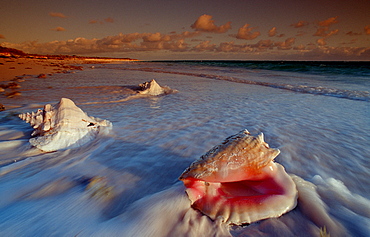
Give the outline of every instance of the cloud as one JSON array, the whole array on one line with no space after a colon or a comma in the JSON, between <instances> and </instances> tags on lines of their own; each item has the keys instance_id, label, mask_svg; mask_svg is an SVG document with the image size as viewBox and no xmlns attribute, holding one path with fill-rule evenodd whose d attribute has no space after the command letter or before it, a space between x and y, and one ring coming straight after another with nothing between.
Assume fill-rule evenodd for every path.
<instances>
[{"instance_id":1,"label":"cloud","mask_svg":"<svg viewBox=\"0 0 370 237\"><path fill-rule=\"evenodd\" d=\"M275 42L271 40L261 40L254 44L236 44L233 41L229 42L222 42L217 46L214 44L210 44L210 41L205 41L201 43L194 47L194 50L199 52L200 51L223 52L221 53L260 53L272 51L275 49L280 50L287 50L292 49L292 46L295 42L295 38L289 38L282 42Z\"/></svg>"},{"instance_id":2,"label":"cloud","mask_svg":"<svg viewBox=\"0 0 370 237\"><path fill-rule=\"evenodd\" d=\"M110 17L106 18L103 20L108 23L114 23L114 19Z\"/></svg>"},{"instance_id":3,"label":"cloud","mask_svg":"<svg viewBox=\"0 0 370 237\"><path fill-rule=\"evenodd\" d=\"M255 29L252 27L248 27L250 26L249 24L245 24L243 27L239 28L238 33L235 35L229 35L238 39L252 40L260 36L260 32L259 31L253 32L251 31Z\"/></svg>"},{"instance_id":4,"label":"cloud","mask_svg":"<svg viewBox=\"0 0 370 237\"><path fill-rule=\"evenodd\" d=\"M325 46L327 44L325 40L325 38L319 38L321 39L317 39L316 43L320 46Z\"/></svg>"},{"instance_id":5,"label":"cloud","mask_svg":"<svg viewBox=\"0 0 370 237\"><path fill-rule=\"evenodd\" d=\"M329 28L327 27L322 27L317 29L316 33L313 34L313 36L328 37L333 36L331 35L336 35L339 31L338 29L329 31Z\"/></svg>"},{"instance_id":6,"label":"cloud","mask_svg":"<svg viewBox=\"0 0 370 237\"><path fill-rule=\"evenodd\" d=\"M81 37L64 41L54 41L46 43L41 43L34 41L18 44L4 43L10 47L19 49L28 53L47 54L83 54L88 55L101 53L118 52L128 52L149 51L166 50L175 52L188 51L190 50L190 45L184 41L185 39L194 37L199 35L199 32L190 32L186 31L179 34L144 33L117 34L119 35L108 36L101 39L88 39Z\"/></svg>"},{"instance_id":7,"label":"cloud","mask_svg":"<svg viewBox=\"0 0 370 237\"><path fill-rule=\"evenodd\" d=\"M352 32L354 31L350 31L346 33L346 35L353 36L357 36L362 35L362 33Z\"/></svg>"},{"instance_id":8,"label":"cloud","mask_svg":"<svg viewBox=\"0 0 370 237\"><path fill-rule=\"evenodd\" d=\"M327 35L328 27L323 27L325 28L318 28L317 30L313 35L313 36L317 36L324 37Z\"/></svg>"},{"instance_id":9,"label":"cloud","mask_svg":"<svg viewBox=\"0 0 370 237\"><path fill-rule=\"evenodd\" d=\"M179 39L181 40L169 41L163 41L159 40L155 41L142 41L139 46L139 47L135 48L138 50L145 51L149 51L168 50L174 52L188 51L189 49L189 45L186 43L185 43L184 39Z\"/></svg>"},{"instance_id":10,"label":"cloud","mask_svg":"<svg viewBox=\"0 0 370 237\"><path fill-rule=\"evenodd\" d=\"M255 44L250 45L250 47L251 47L260 51L264 51L268 49L273 49L274 45L274 42L271 40L261 40Z\"/></svg>"},{"instance_id":11,"label":"cloud","mask_svg":"<svg viewBox=\"0 0 370 237\"><path fill-rule=\"evenodd\" d=\"M370 35L370 25L368 25L364 27L365 34Z\"/></svg>"},{"instance_id":12,"label":"cloud","mask_svg":"<svg viewBox=\"0 0 370 237\"><path fill-rule=\"evenodd\" d=\"M303 54L302 55L303 58L307 58L311 60L368 60L370 57L370 47L337 47L323 46L319 46L311 49Z\"/></svg>"},{"instance_id":13,"label":"cloud","mask_svg":"<svg viewBox=\"0 0 370 237\"><path fill-rule=\"evenodd\" d=\"M54 31L58 31L58 32L62 31L66 31L66 29L62 27L57 27L53 29L50 30Z\"/></svg>"},{"instance_id":14,"label":"cloud","mask_svg":"<svg viewBox=\"0 0 370 237\"><path fill-rule=\"evenodd\" d=\"M63 13L55 12L51 12L50 11L49 16L54 17L62 18L66 18L66 17Z\"/></svg>"},{"instance_id":15,"label":"cloud","mask_svg":"<svg viewBox=\"0 0 370 237\"><path fill-rule=\"evenodd\" d=\"M305 46L302 44L299 45L292 48L295 50L302 51L306 50L306 46Z\"/></svg>"},{"instance_id":16,"label":"cloud","mask_svg":"<svg viewBox=\"0 0 370 237\"><path fill-rule=\"evenodd\" d=\"M335 16L337 17L332 17L327 19L323 21L318 22L318 26L325 27L327 27L333 24L334 24L338 23L337 18L339 17Z\"/></svg>"},{"instance_id":17,"label":"cloud","mask_svg":"<svg viewBox=\"0 0 370 237\"><path fill-rule=\"evenodd\" d=\"M330 36L338 34L339 30L340 29L335 29L337 30L333 30L329 32L328 33L326 36L326 37L330 37Z\"/></svg>"},{"instance_id":18,"label":"cloud","mask_svg":"<svg viewBox=\"0 0 370 237\"><path fill-rule=\"evenodd\" d=\"M308 25L310 24L306 21L299 21L299 22L291 24L290 26L293 26L295 28L300 28Z\"/></svg>"},{"instance_id":19,"label":"cloud","mask_svg":"<svg viewBox=\"0 0 370 237\"><path fill-rule=\"evenodd\" d=\"M286 39L282 41L274 41L270 39L266 39L260 40L256 43L236 43L233 41L228 42L214 43L209 39L202 41L196 40L202 33L198 31L191 32L185 31L180 33L173 32L169 34L155 33L141 33L119 34L97 39L89 39L81 37L64 41L55 41L44 43L33 41L16 44L5 42L0 44L3 46L18 49L28 53L46 54L93 55L117 53L121 53L130 54L142 52L178 52L179 54L185 52L196 52L206 56L212 54L226 54L231 57L235 54L235 57L269 59L279 59L324 60L367 60L370 56L370 47L349 47L350 45L342 45L339 47L331 47L327 45L326 37L321 37L314 43L310 43L305 45L301 44L295 47L296 38L292 37ZM248 25L246 28L250 29Z\"/></svg>"},{"instance_id":20,"label":"cloud","mask_svg":"<svg viewBox=\"0 0 370 237\"><path fill-rule=\"evenodd\" d=\"M249 45L245 44L238 45L240 44L236 44L232 41L230 42L223 42L219 44L220 45L215 48L215 52L226 53L253 53L254 49Z\"/></svg>"},{"instance_id":21,"label":"cloud","mask_svg":"<svg viewBox=\"0 0 370 237\"><path fill-rule=\"evenodd\" d=\"M5 36L1 34L0 35L0 39L5 39Z\"/></svg>"},{"instance_id":22,"label":"cloud","mask_svg":"<svg viewBox=\"0 0 370 237\"><path fill-rule=\"evenodd\" d=\"M292 37L290 38L289 38L282 42L275 42L275 44L273 45L277 46L278 49L285 50L291 49L293 44L295 43L295 39L297 38Z\"/></svg>"},{"instance_id":23,"label":"cloud","mask_svg":"<svg viewBox=\"0 0 370 237\"><path fill-rule=\"evenodd\" d=\"M277 33L276 27L272 27L268 32L268 36L271 37L275 36Z\"/></svg>"},{"instance_id":24,"label":"cloud","mask_svg":"<svg viewBox=\"0 0 370 237\"><path fill-rule=\"evenodd\" d=\"M214 23L214 20L212 20L212 16L210 15L205 14L201 16L191 25L191 28L195 29L195 30L207 32L218 33L224 33L231 29L231 22L227 22L226 24L220 26L216 26Z\"/></svg>"},{"instance_id":25,"label":"cloud","mask_svg":"<svg viewBox=\"0 0 370 237\"><path fill-rule=\"evenodd\" d=\"M216 44L211 44L210 42L212 41L204 41L198 44L199 45L194 46L193 50L199 52L210 51L214 51L216 48Z\"/></svg>"},{"instance_id":26,"label":"cloud","mask_svg":"<svg viewBox=\"0 0 370 237\"><path fill-rule=\"evenodd\" d=\"M358 39L356 38L353 39L352 38L350 42L343 42L340 44L344 45L348 45L356 43Z\"/></svg>"},{"instance_id":27,"label":"cloud","mask_svg":"<svg viewBox=\"0 0 370 237\"><path fill-rule=\"evenodd\" d=\"M145 35L142 38L144 42L161 42L159 41L167 42L171 40L171 37L168 35L163 35L160 33L149 33Z\"/></svg>"},{"instance_id":28,"label":"cloud","mask_svg":"<svg viewBox=\"0 0 370 237\"><path fill-rule=\"evenodd\" d=\"M114 23L114 19L110 17L107 18L103 19L105 20L94 20L96 19L92 20L94 19L89 20L89 24L95 24L100 23L98 24L110 23Z\"/></svg>"}]
</instances>

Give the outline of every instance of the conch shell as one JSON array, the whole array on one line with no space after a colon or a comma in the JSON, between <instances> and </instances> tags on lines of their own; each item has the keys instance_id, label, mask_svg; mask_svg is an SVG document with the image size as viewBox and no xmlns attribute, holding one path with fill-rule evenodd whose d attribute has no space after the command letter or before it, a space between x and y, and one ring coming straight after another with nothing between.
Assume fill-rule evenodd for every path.
<instances>
[{"instance_id":1,"label":"conch shell","mask_svg":"<svg viewBox=\"0 0 370 237\"><path fill-rule=\"evenodd\" d=\"M138 93L144 95L150 95L155 96L168 94L172 93L177 92L176 90L172 90L172 89L166 86L161 86L153 79L150 81L139 84L139 88Z\"/></svg>"},{"instance_id":2,"label":"conch shell","mask_svg":"<svg viewBox=\"0 0 370 237\"><path fill-rule=\"evenodd\" d=\"M263 219L274 217L278 217L294 208L297 202L297 190L293 181L285 171L283 166L272 161L281 152L277 149L270 148L264 140L262 133L256 137L251 136L247 129L237 134L229 137L220 145L216 146L209 151L198 160L192 163L190 167L186 169L179 179L183 182L186 187L186 191L193 207L214 220L222 218L224 222L231 224L242 224L254 222Z\"/></svg>"},{"instance_id":3,"label":"conch shell","mask_svg":"<svg viewBox=\"0 0 370 237\"><path fill-rule=\"evenodd\" d=\"M75 104L71 99L63 98L55 105L46 104L42 110L40 109L35 112L29 113L24 113L19 115L20 118L30 124L34 129L31 136L35 136L29 140L30 144L42 150L48 152L66 148L73 148L84 144L89 141L93 140L98 134L104 131L109 131L113 125L109 121L89 116L79 108Z\"/></svg>"}]
</instances>

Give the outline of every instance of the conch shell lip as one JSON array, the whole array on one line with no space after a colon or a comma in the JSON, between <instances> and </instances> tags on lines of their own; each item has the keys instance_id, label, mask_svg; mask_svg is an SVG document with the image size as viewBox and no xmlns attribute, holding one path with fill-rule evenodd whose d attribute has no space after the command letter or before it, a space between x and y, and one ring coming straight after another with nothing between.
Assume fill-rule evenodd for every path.
<instances>
[{"instance_id":1,"label":"conch shell lip","mask_svg":"<svg viewBox=\"0 0 370 237\"><path fill-rule=\"evenodd\" d=\"M229 137L219 145L214 147L208 152L190 165L181 175L179 178L184 184L186 188L186 192L193 208L198 210L213 220L221 219L226 223L240 225L272 217L278 217L294 208L297 202L297 191L294 183L282 165L274 162L274 158L281 152L277 149L270 148L265 141L262 133L255 137L251 136L247 129L239 133Z\"/></svg>"}]
</instances>

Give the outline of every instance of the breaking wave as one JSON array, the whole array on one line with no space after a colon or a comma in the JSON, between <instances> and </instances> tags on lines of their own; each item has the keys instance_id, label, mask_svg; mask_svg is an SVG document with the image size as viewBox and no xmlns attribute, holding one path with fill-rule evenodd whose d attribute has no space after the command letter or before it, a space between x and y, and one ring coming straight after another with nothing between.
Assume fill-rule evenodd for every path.
<instances>
[{"instance_id":1,"label":"breaking wave","mask_svg":"<svg viewBox=\"0 0 370 237\"><path fill-rule=\"evenodd\" d=\"M280 89L288 90L293 92L304 93L342 98L346 99L370 102L370 91L348 90L342 89L330 88L319 86L293 85L282 83L278 83L248 80L234 77L208 74L187 72L170 71L156 68L126 68L123 70L135 70L148 72L163 73L174 74L188 76L199 77L216 80L231 81L229 82L239 83L262 86Z\"/></svg>"}]
</instances>

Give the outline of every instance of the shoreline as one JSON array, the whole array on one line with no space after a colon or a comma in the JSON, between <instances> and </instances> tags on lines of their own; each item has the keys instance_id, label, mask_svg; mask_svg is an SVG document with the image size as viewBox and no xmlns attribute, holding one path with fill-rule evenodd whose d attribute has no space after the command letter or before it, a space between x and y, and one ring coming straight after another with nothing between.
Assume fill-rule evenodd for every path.
<instances>
[{"instance_id":1,"label":"shoreline","mask_svg":"<svg viewBox=\"0 0 370 237\"><path fill-rule=\"evenodd\" d=\"M20 83L29 78L38 78L43 79L48 78L52 78L53 74L60 73L70 73L77 70L84 70L86 64L104 64L125 62L138 61L133 59L97 58L65 58L29 57L0 57L0 98L11 98L21 96L20 88L21 88ZM2 105L0 102L0 111L2 111Z\"/></svg>"},{"instance_id":2,"label":"shoreline","mask_svg":"<svg viewBox=\"0 0 370 237\"><path fill-rule=\"evenodd\" d=\"M137 60L121 59L90 58L75 58L77 59L69 58L62 59L46 58L39 58L17 57L2 57L0 60L0 82L13 81L17 81L23 78L37 77L44 73L43 79L44 78L51 75L57 73L67 73L74 70L83 70L83 66L77 66L75 65L88 64L101 64L123 62L135 61Z\"/></svg>"}]
</instances>

